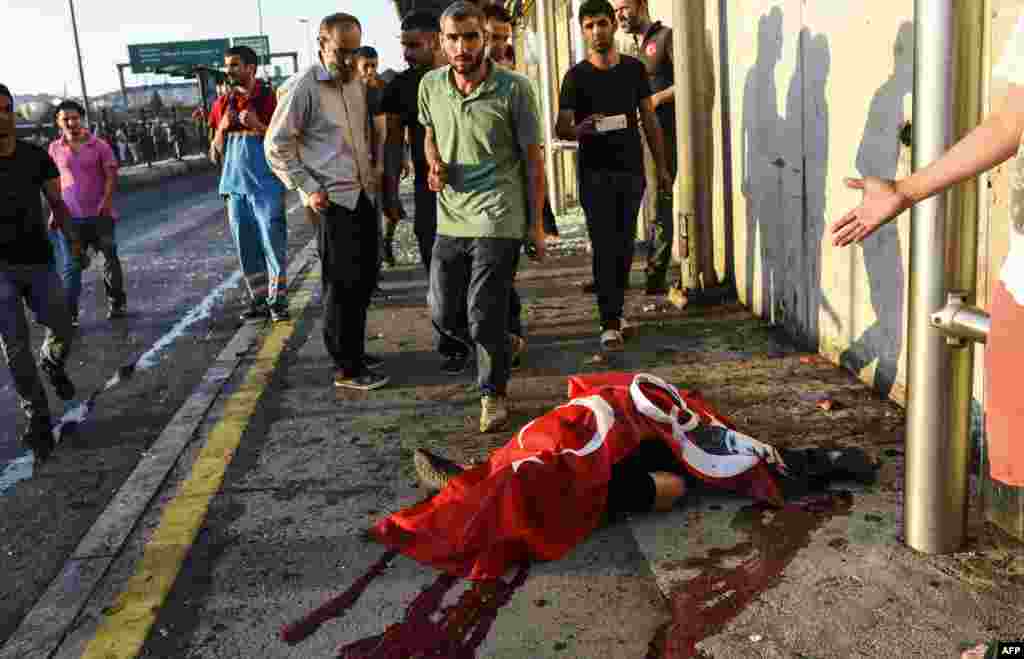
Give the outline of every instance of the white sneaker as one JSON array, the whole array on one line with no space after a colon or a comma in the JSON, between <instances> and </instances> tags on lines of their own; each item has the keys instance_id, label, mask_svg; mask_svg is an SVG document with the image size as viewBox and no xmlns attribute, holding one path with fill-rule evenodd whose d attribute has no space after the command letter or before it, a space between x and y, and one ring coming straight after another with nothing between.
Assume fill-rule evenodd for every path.
<instances>
[{"instance_id":1,"label":"white sneaker","mask_svg":"<svg viewBox=\"0 0 1024 659\"><path fill-rule=\"evenodd\" d=\"M624 344L622 333L618 330L613 329L609 329L602 332L600 339L602 348L606 351L610 352L614 352L623 350Z\"/></svg>"}]
</instances>

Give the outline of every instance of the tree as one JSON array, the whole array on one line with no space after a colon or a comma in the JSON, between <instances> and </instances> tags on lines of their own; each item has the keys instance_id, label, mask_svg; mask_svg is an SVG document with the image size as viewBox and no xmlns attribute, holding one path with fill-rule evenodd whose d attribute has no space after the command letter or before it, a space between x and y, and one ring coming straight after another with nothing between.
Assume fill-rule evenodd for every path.
<instances>
[{"instance_id":1,"label":"tree","mask_svg":"<svg viewBox=\"0 0 1024 659\"><path fill-rule=\"evenodd\" d=\"M158 91L154 91L152 97L150 101L149 106L155 115L159 115L163 111L164 107L164 103Z\"/></svg>"}]
</instances>

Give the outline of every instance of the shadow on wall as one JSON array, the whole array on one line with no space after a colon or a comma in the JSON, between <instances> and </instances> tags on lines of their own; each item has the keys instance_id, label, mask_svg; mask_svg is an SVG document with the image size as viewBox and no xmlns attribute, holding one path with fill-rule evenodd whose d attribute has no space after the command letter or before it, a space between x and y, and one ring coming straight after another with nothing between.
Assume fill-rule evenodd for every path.
<instances>
[{"instance_id":1,"label":"shadow on wall","mask_svg":"<svg viewBox=\"0 0 1024 659\"><path fill-rule=\"evenodd\" d=\"M783 14L776 7L759 19L757 58L745 81L742 134L743 190L747 207L746 295L751 307L772 323L782 323L810 347L818 345L819 309L828 305L820 293L822 244L826 230L826 183L828 175L830 133L827 88L832 58L827 36L804 29L798 34L796 66L787 88L784 115L778 110L775 70L784 49Z\"/></svg>"},{"instance_id":2,"label":"shadow on wall","mask_svg":"<svg viewBox=\"0 0 1024 659\"><path fill-rule=\"evenodd\" d=\"M780 240L779 223L782 217L783 175L782 170L786 163L782 156L784 123L778 108L774 71L781 58L783 46L783 13L777 6L759 19L756 60L748 74L744 85L741 141L742 173L741 191L746 201L746 298L752 309L775 323L775 279ZM758 282L761 290L754 290Z\"/></svg>"},{"instance_id":3,"label":"shadow on wall","mask_svg":"<svg viewBox=\"0 0 1024 659\"><path fill-rule=\"evenodd\" d=\"M889 223L862 244L872 306L877 320L840 355L840 363L857 372L877 359L873 386L882 394L888 397L894 388L905 334L905 272L897 224ZM894 69L892 75L876 92L871 103L863 136L858 151L856 165L861 175L891 179L896 177L901 149L900 132L905 121L903 100L912 93L914 37L912 22L905 22L899 27L894 46ZM855 282L855 273L851 272L850 280Z\"/></svg>"},{"instance_id":4,"label":"shadow on wall","mask_svg":"<svg viewBox=\"0 0 1024 659\"><path fill-rule=\"evenodd\" d=\"M825 34L814 35L806 28L801 31L799 46L801 73L791 83L790 98L795 88L801 89L800 129L803 137L803 148L800 180L801 192L800 234L786 244L801 246L798 255L789 272L803 278L797 286L792 304L809 347L817 350L819 341L819 315L822 309L834 319L836 315L821 291L821 258L826 232L826 188L829 166L830 125L827 86L831 65L831 54L828 39Z\"/></svg>"}]
</instances>

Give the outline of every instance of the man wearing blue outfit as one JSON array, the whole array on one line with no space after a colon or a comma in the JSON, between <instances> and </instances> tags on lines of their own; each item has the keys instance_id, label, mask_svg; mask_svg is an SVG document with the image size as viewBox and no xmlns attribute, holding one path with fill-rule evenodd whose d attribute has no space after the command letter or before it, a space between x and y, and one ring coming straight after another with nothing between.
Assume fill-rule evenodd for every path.
<instances>
[{"instance_id":1,"label":"man wearing blue outfit","mask_svg":"<svg viewBox=\"0 0 1024 659\"><path fill-rule=\"evenodd\" d=\"M245 320L256 320L269 317L275 322L290 319L287 303L287 231L284 199L285 187L271 171L265 157L263 139L276 106L276 96L270 87L256 78L258 59L256 53L247 46L229 48L224 57L229 79L229 93L217 99L210 115L210 123L217 130L211 146L211 158L224 161L219 190L226 197L229 222L251 298L250 307L241 317Z\"/></svg>"}]
</instances>

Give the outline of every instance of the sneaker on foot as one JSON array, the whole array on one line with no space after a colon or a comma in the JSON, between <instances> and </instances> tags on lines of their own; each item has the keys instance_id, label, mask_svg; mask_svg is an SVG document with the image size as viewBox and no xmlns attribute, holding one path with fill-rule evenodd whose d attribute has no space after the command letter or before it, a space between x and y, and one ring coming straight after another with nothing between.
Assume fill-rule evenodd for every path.
<instances>
[{"instance_id":1,"label":"sneaker on foot","mask_svg":"<svg viewBox=\"0 0 1024 659\"><path fill-rule=\"evenodd\" d=\"M495 432L504 429L508 422L509 416L506 397L500 396L482 396L481 401L480 432L485 433Z\"/></svg>"},{"instance_id":2,"label":"sneaker on foot","mask_svg":"<svg viewBox=\"0 0 1024 659\"><path fill-rule=\"evenodd\" d=\"M375 355L368 353L364 353L363 360L363 365L367 370L375 371L383 367L385 363L383 359Z\"/></svg>"},{"instance_id":3,"label":"sneaker on foot","mask_svg":"<svg viewBox=\"0 0 1024 659\"><path fill-rule=\"evenodd\" d=\"M456 463L423 449L415 449L413 456L413 461L416 474L421 484L428 489L442 490L452 478L463 472L463 468Z\"/></svg>"},{"instance_id":4,"label":"sneaker on foot","mask_svg":"<svg viewBox=\"0 0 1024 659\"><path fill-rule=\"evenodd\" d=\"M52 423L49 417L33 417L22 436L22 442L33 451L34 456L37 463L42 463L49 457L55 447L55 444L51 427Z\"/></svg>"},{"instance_id":5,"label":"sneaker on foot","mask_svg":"<svg viewBox=\"0 0 1024 659\"><path fill-rule=\"evenodd\" d=\"M272 322L285 322L291 320L290 310L286 302L279 302L269 307L269 311Z\"/></svg>"},{"instance_id":6,"label":"sneaker on foot","mask_svg":"<svg viewBox=\"0 0 1024 659\"><path fill-rule=\"evenodd\" d=\"M365 371L359 375L351 376L346 375L343 371L338 370L335 375L334 383L336 387L367 391L378 389L388 384L389 380L387 376L369 371Z\"/></svg>"},{"instance_id":7,"label":"sneaker on foot","mask_svg":"<svg viewBox=\"0 0 1024 659\"><path fill-rule=\"evenodd\" d=\"M59 398L66 401L74 398L76 390L74 385L68 376L63 365L59 365L51 360L43 358L40 362L41 370L45 373L56 392Z\"/></svg>"},{"instance_id":8,"label":"sneaker on foot","mask_svg":"<svg viewBox=\"0 0 1024 659\"><path fill-rule=\"evenodd\" d=\"M118 304L112 305L108 308L107 318L110 319L124 318L127 314L127 309L125 303Z\"/></svg>"},{"instance_id":9,"label":"sneaker on foot","mask_svg":"<svg viewBox=\"0 0 1024 659\"><path fill-rule=\"evenodd\" d=\"M240 315L241 320L248 321L262 320L270 317L271 314L270 309L265 300L253 300L250 304L247 310Z\"/></svg>"},{"instance_id":10,"label":"sneaker on foot","mask_svg":"<svg viewBox=\"0 0 1024 659\"><path fill-rule=\"evenodd\" d=\"M70 313L71 326L76 329L80 327L80 314L78 310L72 310Z\"/></svg>"},{"instance_id":11,"label":"sneaker on foot","mask_svg":"<svg viewBox=\"0 0 1024 659\"><path fill-rule=\"evenodd\" d=\"M527 342L525 338L514 334L510 334L510 366L511 370L517 370L521 368L523 355L527 346Z\"/></svg>"},{"instance_id":12,"label":"sneaker on foot","mask_svg":"<svg viewBox=\"0 0 1024 659\"><path fill-rule=\"evenodd\" d=\"M465 353L452 355L444 355L441 367L442 372L449 375L457 375L463 373L468 369L469 363L469 352Z\"/></svg>"},{"instance_id":13,"label":"sneaker on foot","mask_svg":"<svg viewBox=\"0 0 1024 659\"><path fill-rule=\"evenodd\" d=\"M610 352L623 350L624 344L624 340L621 331L613 329L607 329L602 332L600 339L601 345L604 350Z\"/></svg>"}]
</instances>

